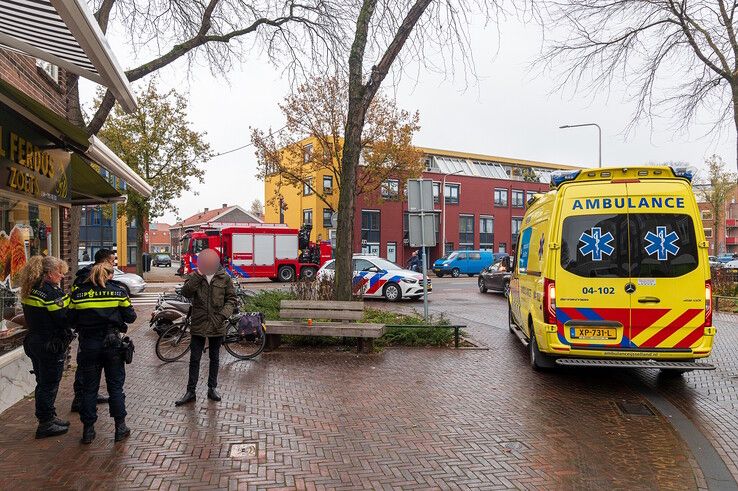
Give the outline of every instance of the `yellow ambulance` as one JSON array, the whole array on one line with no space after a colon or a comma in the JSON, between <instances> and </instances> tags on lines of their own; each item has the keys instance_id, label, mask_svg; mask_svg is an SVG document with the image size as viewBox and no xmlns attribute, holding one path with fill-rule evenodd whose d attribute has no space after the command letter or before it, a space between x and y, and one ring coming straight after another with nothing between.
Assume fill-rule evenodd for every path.
<instances>
[{"instance_id":1,"label":"yellow ambulance","mask_svg":"<svg viewBox=\"0 0 738 491\"><path fill-rule=\"evenodd\" d=\"M557 172L552 175L551 191L533 196L523 221L516 249L509 295L509 328L530 350L531 364L535 370L557 366L614 366L659 368L677 373L698 369L715 369L712 365L695 361L710 355L716 330L712 325L712 296L707 242L691 184L692 171L655 166L650 167L608 168Z\"/></svg>"}]
</instances>

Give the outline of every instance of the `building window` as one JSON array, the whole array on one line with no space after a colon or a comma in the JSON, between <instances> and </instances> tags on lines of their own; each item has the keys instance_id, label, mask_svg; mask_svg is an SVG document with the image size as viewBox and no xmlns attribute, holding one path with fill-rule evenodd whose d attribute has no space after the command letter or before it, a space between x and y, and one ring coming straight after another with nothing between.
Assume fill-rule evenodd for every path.
<instances>
[{"instance_id":1,"label":"building window","mask_svg":"<svg viewBox=\"0 0 738 491\"><path fill-rule=\"evenodd\" d=\"M313 181L311 177L310 179L306 179L303 183L303 196L308 196L313 194Z\"/></svg>"},{"instance_id":2,"label":"building window","mask_svg":"<svg viewBox=\"0 0 738 491\"><path fill-rule=\"evenodd\" d=\"M494 250L494 218L490 217L480 217L480 249L485 250Z\"/></svg>"},{"instance_id":3,"label":"building window","mask_svg":"<svg viewBox=\"0 0 738 491\"><path fill-rule=\"evenodd\" d=\"M702 220L706 220L709 221L713 220L713 215L711 210L702 210L701 213Z\"/></svg>"},{"instance_id":4,"label":"building window","mask_svg":"<svg viewBox=\"0 0 738 491\"><path fill-rule=\"evenodd\" d=\"M444 195L446 204L458 204L459 202L460 188L460 184L445 184L445 191Z\"/></svg>"},{"instance_id":5,"label":"building window","mask_svg":"<svg viewBox=\"0 0 738 491\"><path fill-rule=\"evenodd\" d=\"M522 217L513 217L511 223L511 230L513 248L517 244L520 231L522 224Z\"/></svg>"},{"instance_id":6,"label":"building window","mask_svg":"<svg viewBox=\"0 0 738 491\"><path fill-rule=\"evenodd\" d=\"M304 163L307 163L311 161L313 157L313 146L312 144L308 144L303 147L303 159Z\"/></svg>"},{"instance_id":7,"label":"building window","mask_svg":"<svg viewBox=\"0 0 738 491\"><path fill-rule=\"evenodd\" d=\"M474 215L459 215L459 245L460 249L473 249L474 243Z\"/></svg>"},{"instance_id":8,"label":"building window","mask_svg":"<svg viewBox=\"0 0 738 491\"><path fill-rule=\"evenodd\" d=\"M535 194L538 194L534 191L527 191L526 194L526 205L528 204Z\"/></svg>"},{"instance_id":9,"label":"building window","mask_svg":"<svg viewBox=\"0 0 738 491\"><path fill-rule=\"evenodd\" d=\"M306 209L304 210L303 211L303 225L312 225L313 221L312 220L312 209Z\"/></svg>"},{"instance_id":10,"label":"building window","mask_svg":"<svg viewBox=\"0 0 738 491\"><path fill-rule=\"evenodd\" d=\"M395 179L388 179L383 182L381 186L381 195L383 199L396 199L399 195L399 181Z\"/></svg>"},{"instance_id":11,"label":"building window","mask_svg":"<svg viewBox=\"0 0 738 491\"><path fill-rule=\"evenodd\" d=\"M507 207L508 201L508 190L506 189L496 188L494 191L494 205L496 206Z\"/></svg>"},{"instance_id":12,"label":"building window","mask_svg":"<svg viewBox=\"0 0 738 491\"><path fill-rule=\"evenodd\" d=\"M524 191L520 190L513 190L512 193L512 207L519 208L523 208L525 204Z\"/></svg>"},{"instance_id":13,"label":"building window","mask_svg":"<svg viewBox=\"0 0 738 491\"><path fill-rule=\"evenodd\" d=\"M709 239L713 237L712 229L710 228L706 228L704 230L705 236L708 240Z\"/></svg>"},{"instance_id":14,"label":"building window","mask_svg":"<svg viewBox=\"0 0 738 491\"><path fill-rule=\"evenodd\" d=\"M94 209L90 210L91 214L91 218L90 223L91 221L91 225L101 225L102 215L102 210L99 208Z\"/></svg>"},{"instance_id":15,"label":"building window","mask_svg":"<svg viewBox=\"0 0 738 491\"><path fill-rule=\"evenodd\" d=\"M440 201L440 189L441 183L437 182L433 182L432 184L433 200L434 204L438 204Z\"/></svg>"},{"instance_id":16,"label":"building window","mask_svg":"<svg viewBox=\"0 0 738 491\"><path fill-rule=\"evenodd\" d=\"M380 241L380 212L376 210L362 210L361 215L361 234L362 244L378 244Z\"/></svg>"},{"instance_id":17,"label":"building window","mask_svg":"<svg viewBox=\"0 0 738 491\"><path fill-rule=\"evenodd\" d=\"M329 195L333 193L333 176L324 176L323 179L323 193L327 195Z\"/></svg>"},{"instance_id":18,"label":"building window","mask_svg":"<svg viewBox=\"0 0 738 491\"><path fill-rule=\"evenodd\" d=\"M446 242L445 245L445 251L446 255L447 255L454 251L454 243L452 242Z\"/></svg>"},{"instance_id":19,"label":"building window","mask_svg":"<svg viewBox=\"0 0 738 491\"><path fill-rule=\"evenodd\" d=\"M43 60L37 59L36 64L54 83L59 84L59 70L57 66L48 62Z\"/></svg>"},{"instance_id":20,"label":"building window","mask_svg":"<svg viewBox=\"0 0 738 491\"><path fill-rule=\"evenodd\" d=\"M498 252L501 253L506 253L507 251L506 246L506 242L505 244L504 242L499 244Z\"/></svg>"},{"instance_id":21,"label":"building window","mask_svg":"<svg viewBox=\"0 0 738 491\"><path fill-rule=\"evenodd\" d=\"M128 265L136 265L137 263L137 255L138 253L137 246L128 246Z\"/></svg>"},{"instance_id":22,"label":"building window","mask_svg":"<svg viewBox=\"0 0 738 491\"><path fill-rule=\"evenodd\" d=\"M329 208L324 208L323 211L323 227L326 228L332 228L332 219L333 213L331 209Z\"/></svg>"}]
</instances>

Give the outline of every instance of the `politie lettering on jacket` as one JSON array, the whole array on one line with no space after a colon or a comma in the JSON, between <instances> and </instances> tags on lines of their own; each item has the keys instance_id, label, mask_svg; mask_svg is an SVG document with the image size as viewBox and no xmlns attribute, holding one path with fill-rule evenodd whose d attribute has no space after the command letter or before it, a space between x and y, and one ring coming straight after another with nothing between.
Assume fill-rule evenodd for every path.
<instances>
[{"instance_id":1,"label":"politie lettering on jacket","mask_svg":"<svg viewBox=\"0 0 738 491\"><path fill-rule=\"evenodd\" d=\"M597 198L575 199L573 203L572 210L578 210L613 209L681 209L685 208L685 199L682 197L621 197L619 198Z\"/></svg>"}]
</instances>

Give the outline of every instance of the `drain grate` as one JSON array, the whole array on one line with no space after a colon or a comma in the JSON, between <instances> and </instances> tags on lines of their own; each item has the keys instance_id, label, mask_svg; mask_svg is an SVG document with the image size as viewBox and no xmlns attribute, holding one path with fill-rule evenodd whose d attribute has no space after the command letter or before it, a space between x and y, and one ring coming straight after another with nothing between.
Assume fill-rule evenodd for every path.
<instances>
[{"instance_id":1,"label":"drain grate","mask_svg":"<svg viewBox=\"0 0 738 491\"><path fill-rule=\"evenodd\" d=\"M622 401L616 403L616 405L623 415L632 416L630 415L643 416L652 416L655 414L648 405L641 403L635 403Z\"/></svg>"},{"instance_id":2,"label":"drain grate","mask_svg":"<svg viewBox=\"0 0 738 491\"><path fill-rule=\"evenodd\" d=\"M258 456L259 450L259 445L257 441L252 441L236 444L231 444L229 454L231 458L245 459L254 458Z\"/></svg>"}]
</instances>

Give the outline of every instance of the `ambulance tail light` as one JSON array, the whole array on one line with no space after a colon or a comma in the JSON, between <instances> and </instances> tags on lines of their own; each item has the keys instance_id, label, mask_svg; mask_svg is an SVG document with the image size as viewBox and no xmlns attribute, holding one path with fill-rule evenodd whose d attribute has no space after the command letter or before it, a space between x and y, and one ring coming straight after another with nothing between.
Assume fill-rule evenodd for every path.
<instances>
[{"instance_id":1,"label":"ambulance tail light","mask_svg":"<svg viewBox=\"0 0 738 491\"><path fill-rule=\"evenodd\" d=\"M711 280L706 280L705 285L705 326L708 327L712 326L712 284Z\"/></svg>"},{"instance_id":2,"label":"ambulance tail light","mask_svg":"<svg viewBox=\"0 0 738 491\"><path fill-rule=\"evenodd\" d=\"M543 307L543 312L544 322L548 324L556 324L556 298L555 281L544 277Z\"/></svg>"}]
</instances>

